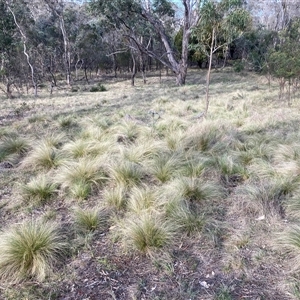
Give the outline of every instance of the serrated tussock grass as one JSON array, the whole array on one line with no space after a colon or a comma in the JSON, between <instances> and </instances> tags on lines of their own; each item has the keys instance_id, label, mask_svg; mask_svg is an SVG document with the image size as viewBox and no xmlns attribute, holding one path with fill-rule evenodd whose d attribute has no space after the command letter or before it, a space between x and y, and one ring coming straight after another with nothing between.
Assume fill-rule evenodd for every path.
<instances>
[{"instance_id":1,"label":"serrated tussock grass","mask_svg":"<svg viewBox=\"0 0 300 300\"><path fill-rule=\"evenodd\" d=\"M142 126L138 124L136 120L132 120L130 119L134 117L128 116L128 120L123 120L118 124L111 128L111 132L114 132L116 139L119 143L123 143L125 144L134 142L143 132L151 130L145 126Z\"/></svg>"},{"instance_id":2,"label":"serrated tussock grass","mask_svg":"<svg viewBox=\"0 0 300 300\"><path fill-rule=\"evenodd\" d=\"M157 193L153 190L146 186L142 186L144 187L133 187L130 192L129 195L127 208L131 211L138 215L142 212L148 211L152 210L157 209L160 204L159 198Z\"/></svg>"},{"instance_id":3,"label":"serrated tussock grass","mask_svg":"<svg viewBox=\"0 0 300 300\"><path fill-rule=\"evenodd\" d=\"M102 231L105 229L108 222L108 211L102 208L95 207L93 208L79 208L75 209L73 219L74 217L74 220L75 226L78 232L83 233L93 232L97 230L98 231Z\"/></svg>"},{"instance_id":4,"label":"serrated tussock grass","mask_svg":"<svg viewBox=\"0 0 300 300\"><path fill-rule=\"evenodd\" d=\"M194 209L192 209L187 201L181 200L183 201L173 201L172 203L168 203L166 211L167 217L169 219L176 224L177 228L182 231L187 233L189 235L196 232L201 232L205 224L205 220L204 213L199 212Z\"/></svg>"},{"instance_id":5,"label":"serrated tussock grass","mask_svg":"<svg viewBox=\"0 0 300 300\"><path fill-rule=\"evenodd\" d=\"M140 183L145 174L143 167L139 164L125 160L116 163L112 163L108 168L108 171L111 178L116 182L125 186L132 186L136 185Z\"/></svg>"},{"instance_id":6,"label":"serrated tussock grass","mask_svg":"<svg viewBox=\"0 0 300 300\"><path fill-rule=\"evenodd\" d=\"M251 183L242 187L240 192L253 201L261 208L261 213L267 216L274 215L284 216L284 201L289 194L296 190L297 186L294 182L289 182L285 179L278 179L271 181L267 180L263 180L256 182Z\"/></svg>"},{"instance_id":7,"label":"serrated tussock grass","mask_svg":"<svg viewBox=\"0 0 300 300\"><path fill-rule=\"evenodd\" d=\"M108 186L103 192L103 196L104 200L106 206L119 210L125 209L127 205L127 187L122 184L118 184L115 186L111 186L113 187Z\"/></svg>"},{"instance_id":8,"label":"serrated tussock grass","mask_svg":"<svg viewBox=\"0 0 300 300\"><path fill-rule=\"evenodd\" d=\"M183 158L178 155L165 152L155 157L149 162L145 165L145 167L150 174L158 181L162 183L164 183L177 176L182 165L182 159Z\"/></svg>"},{"instance_id":9,"label":"serrated tussock grass","mask_svg":"<svg viewBox=\"0 0 300 300\"><path fill-rule=\"evenodd\" d=\"M62 151L49 144L47 141L42 141L33 146L33 148L23 160L21 163L21 166L27 168L27 167L31 167L34 169L44 169L48 170L52 168L56 168L57 167L67 160L67 158Z\"/></svg>"},{"instance_id":10,"label":"serrated tussock grass","mask_svg":"<svg viewBox=\"0 0 300 300\"><path fill-rule=\"evenodd\" d=\"M80 139L76 139L78 140L68 142L68 143L64 145L62 150L67 152L73 158L78 158L86 156L91 152L91 148L92 144L88 141Z\"/></svg>"},{"instance_id":11,"label":"serrated tussock grass","mask_svg":"<svg viewBox=\"0 0 300 300\"><path fill-rule=\"evenodd\" d=\"M76 184L84 183L93 185L98 186L104 183L108 179L106 170L105 161L105 157L98 157L93 159L91 158L82 158L77 161L74 161L66 163L59 168L56 173L55 180L62 185L63 188L72 188L73 185Z\"/></svg>"},{"instance_id":12,"label":"serrated tussock grass","mask_svg":"<svg viewBox=\"0 0 300 300\"><path fill-rule=\"evenodd\" d=\"M61 261L65 253L66 247L65 237L61 233L58 228L58 225L48 222L33 221L31 222L25 222L21 224L17 224L8 228L1 232L0 245L0 277L5 281L11 283L19 282L25 280L31 279L35 280L42 281L52 272L54 267L57 262Z\"/></svg>"},{"instance_id":13,"label":"serrated tussock grass","mask_svg":"<svg viewBox=\"0 0 300 300\"><path fill-rule=\"evenodd\" d=\"M8 136L3 138L0 142L0 161L4 160L4 159L13 154L22 155L23 155L29 150L30 146L30 145L28 140L22 137L17 137L19 136L13 137Z\"/></svg>"},{"instance_id":14,"label":"serrated tussock grass","mask_svg":"<svg viewBox=\"0 0 300 300\"><path fill-rule=\"evenodd\" d=\"M46 134L44 138L39 142L49 146L50 147L56 148L60 148L67 140L67 136L63 133L53 132L54 133Z\"/></svg>"},{"instance_id":15,"label":"serrated tussock grass","mask_svg":"<svg viewBox=\"0 0 300 300\"><path fill-rule=\"evenodd\" d=\"M27 184L23 184L20 186L20 190L22 198L28 203L39 204L43 204L50 200L57 192L57 184L52 182L51 182L50 178L45 175L39 175L39 176L30 180Z\"/></svg>"},{"instance_id":16,"label":"serrated tussock grass","mask_svg":"<svg viewBox=\"0 0 300 300\"><path fill-rule=\"evenodd\" d=\"M133 218L129 217L124 220L119 224L118 229L121 236L121 240L124 247L129 250L134 250L144 254L150 255L154 252L171 245L174 241L176 229L174 224L169 221L163 220L162 217L154 213L146 213L140 214Z\"/></svg>"},{"instance_id":17,"label":"serrated tussock grass","mask_svg":"<svg viewBox=\"0 0 300 300\"><path fill-rule=\"evenodd\" d=\"M139 139L136 143L132 144L127 147L121 148L121 156L123 156L126 160L137 163L142 163L155 157L159 155L163 152L167 150L163 142L148 138L142 138L144 139Z\"/></svg>"},{"instance_id":18,"label":"serrated tussock grass","mask_svg":"<svg viewBox=\"0 0 300 300\"><path fill-rule=\"evenodd\" d=\"M184 199L192 201L197 201L199 202L209 200L217 200L221 199L224 194L224 190L218 183L214 182L205 182L202 178L188 177L181 176L170 182L169 188L173 190L175 194L180 195Z\"/></svg>"},{"instance_id":19,"label":"serrated tussock grass","mask_svg":"<svg viewBox=\"0 0 300 300\"><path fill-rule=\"evenodd\" d=\"M187 130L185 136L184 141L184 149L191 149L202 152L206 152L211 151L213 147L220 143L224 135L224 130L225 130L222 126L218 125L214 122L206 121L192 126Z\"/></svg>"},{"instance_id":20,"label":"serrated tussock grass","mask_svg":"<svg viewBox=\"0 0 300 300\"><path fill-rule=\"evenodd\" d=\"M68 188L69 195L73 198L80 200L84 200L88 198L92 191L92 184L91 182L87 182L84 178L81 180L77 181L75 180L72 185L71 183Z\"/></svg>"}]
</instances>

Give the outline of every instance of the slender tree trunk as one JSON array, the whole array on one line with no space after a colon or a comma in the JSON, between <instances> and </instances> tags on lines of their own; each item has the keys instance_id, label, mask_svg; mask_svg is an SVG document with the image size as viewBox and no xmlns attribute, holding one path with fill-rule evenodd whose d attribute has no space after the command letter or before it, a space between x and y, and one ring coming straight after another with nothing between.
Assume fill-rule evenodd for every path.
<instances>
[{"instance_id":1,"label":"slender tree trunk","mask_svg":"<svg viewBox=\"0 0 300 300\"><path fill-rule=\"evenodd\" d=\"M136 60L134 56L134 54L131 50L132 64L133 64L132 67L131 83L132 86L134 86L135 82L135 78L137 70L136 69Z\"/></svg>"},{"instance_id":2,"label":"slender tree trunk","mask_svg":"<svg viewBox=\"0 0 300 300\"><path fill-rule=\"evenodd\" d=\"M29 55L27 51L27 46L26 44L27 38L22 29L21 28L20 24L18 23L15 15L13 11L9 5L8 2L6 2L7 6L13 17L15 25L16 25L22 37L23 41L23 52L26 57L28 65L29 65L31 72L31 77L34 90L34 95L37 96L37 84L35 78L34 69L32 64L31 64Z\"/></svg>"},{"instance_id":3,"label":"slender tree trunk","mask_svg":"<svg viewBox=\"0 0 300 300\"><path fill-rule=\"evenodd\" d=\"M209 97L210 80L211 72L212 61L213 51L214 41L215 29L213 28L212 34L212 38L210 50L209 63L207 75L206 82L206 104L204 114L205 118L207 116L209 105L210 104Z\"/></svg>"}]
</instances>

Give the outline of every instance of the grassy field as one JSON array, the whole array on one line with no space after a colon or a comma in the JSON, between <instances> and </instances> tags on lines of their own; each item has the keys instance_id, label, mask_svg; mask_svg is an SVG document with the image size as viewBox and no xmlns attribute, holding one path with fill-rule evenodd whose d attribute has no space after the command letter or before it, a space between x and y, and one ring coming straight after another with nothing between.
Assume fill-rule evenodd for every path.
<instances>
[{"instance_id":1,"label":"grassy field","mask_svg":"<svg viewBox=\"0 0 300 300\"><path fill-rule=\"evenodd\" d=\"M45 87L38 97L24 96L8 100L2 97L0 103L0 283L0 299L96 299L210 299L219 300L242 299L300 299L299 269L300 265L300 131L299 122L300 96L296 90L291 107L282 100L278 100L278 87L274 81L269 89L265 79L252 73L235 73L230 69L213 72L211 83L211 104L206 120L202 115L205 105L205 71L190 70L186 86L180 87L175 86L173 77L149 77L145 86L139 77L134 88L129 81L109 78L99 80L89 85L79 84L70 91L58 89L50 96Z\"/></svg>"}]
</instances>

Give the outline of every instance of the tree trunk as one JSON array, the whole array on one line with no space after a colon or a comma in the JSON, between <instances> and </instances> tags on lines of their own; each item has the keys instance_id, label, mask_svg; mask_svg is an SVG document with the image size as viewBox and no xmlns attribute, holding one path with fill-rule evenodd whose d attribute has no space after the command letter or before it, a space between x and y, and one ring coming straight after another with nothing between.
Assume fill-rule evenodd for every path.
<instances>
[{"instance_id":1,"label":"tree trunk","mask_svg":"<svg viewBox=\"0 0 300 300\"><path fill-rule=\"evenodd\" d=\"M209 105L209 96L210 80L211 72L212 60L213 52L215 29L213 28L212 34L212 38L210 50L209 63L207 75L206 82L206 104L204 114L205 118L207 116Z\"/></svg>"},{"instance_id":2,"label":"tree trunk","mask_svg":"<svg viewBox=\"0 0 300 300\"><path fill-rule=\"evenodd\" d=\"M132 68L131 82L131 86L134 86L135 82L135 78L137 70L136 69L136 61L135 59L134 54L131 50L132 61L132 65L133 63Z\"/></svg>"}]
</instances>

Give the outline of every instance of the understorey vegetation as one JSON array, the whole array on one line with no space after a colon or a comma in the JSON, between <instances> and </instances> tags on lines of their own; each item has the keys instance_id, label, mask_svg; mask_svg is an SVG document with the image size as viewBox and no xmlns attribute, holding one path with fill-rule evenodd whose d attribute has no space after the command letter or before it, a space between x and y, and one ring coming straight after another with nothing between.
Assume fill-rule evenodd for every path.
<instances>
[{"instance_id":1,"label":"understorey vegetation","mask_svg":"<svg viewBox=\"0 0 300 300\"><path fill-rule=\"evenodd\" d=\"M129 87L125 81L113 79L105 82L106 91L97 93L87 90L74 94L67 89L49 96L25 97L29 109L21 116L10 114L24 102L24 97L12 99L1 99L0 156L0 279L0 299L242 299L299 299L300 237L300 164L299 95L296 91L289 106L277 97L278 89L274 82L270 92L266 78L245 71L237 73L228 67L220 71L212 71L210 112L205 118L202 113L205 109L205 90L199 94L199 84L205 86L205 72L190 70L186 86L177 87L169 76L148 78L152 83L146 86L138 76L135 87Z\"/></svg>"}]
</instances>

